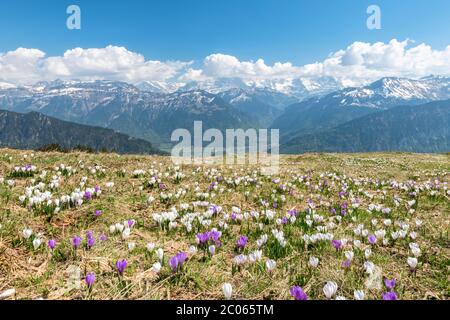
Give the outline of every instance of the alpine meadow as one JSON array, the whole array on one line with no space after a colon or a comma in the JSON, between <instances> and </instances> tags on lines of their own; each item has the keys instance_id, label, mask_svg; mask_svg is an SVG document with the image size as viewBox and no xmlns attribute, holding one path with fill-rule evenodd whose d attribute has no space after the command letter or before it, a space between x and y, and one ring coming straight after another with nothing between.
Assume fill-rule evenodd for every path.
<instances>
[{"instance_id":1,"label":"alpine meadow","mask_svg":"<svg viewBox=\"0 0 450 320\"><path fill-rule=\"evenodd\" d=\"M140 0L118 1L96 0L18 0L0 4L0 303L38 314L37 306L18 308L19 300L70 300L86 316L88 303L100 310L117 308L127 313L139 306L179 318L253 315L280 318L309 306L320 313L324 309L303 300L321 300L336 315L339 303L331 300L370 300L375 304L389 305L388 300L408 300L412 309L420 299L433 303L450 299L450 46L449 0L370 1L364 0L226 0ZM62 315L42 303L43 313ZM358 314L349 303L344 314ZM383 306L378 312L390 314Z\"/></svg>"}]
</instances>

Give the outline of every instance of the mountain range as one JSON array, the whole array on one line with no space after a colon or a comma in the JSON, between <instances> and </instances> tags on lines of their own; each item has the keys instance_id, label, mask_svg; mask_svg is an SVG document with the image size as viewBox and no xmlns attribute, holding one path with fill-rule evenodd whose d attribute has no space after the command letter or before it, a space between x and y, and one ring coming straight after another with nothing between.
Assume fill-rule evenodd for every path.
<instances>
[{"instance_id":1,"label":"mountain range","mask_svg":"<svg viewBox=\"0 0 450 320\"><path fill-rule=\"evenodd\" d=\"M400 106L391 108L387 110L370 114L350 121L319 133L298 136L284 143L281 148L281 153L303 153L319 151L324 152L368 152L387 151L424 152L432 153L437 152L449 152L450 148L450 100L444 100L416 106Z\"/></svg>"},{"instance_id":2,"label":"mountain range","mask_svg":"<svg viewBox=\"0 0 450 320\"><path fill-rule=\"evenodd\" d=\"M8 111L0 110L0 147L6 147L22 149L35 149L44 147L50 145L57 145L63 149L69 150L80 146L89 148L98 151L106 150L120 153L141 154L157 154L162 153L156 149L147 141L130 137L124 134L112 131L114 130L77 124L64 121L50 117L44 115L36 112L31 112L24 114Z\"/></svg>"},{"instance_id":3,"label":"mountain range","mask_svg":"<svg viewBox=\"0 0 450 320\"><path fill-rule=\"evenodd\" d=\"M415 108L430 102L450 99L450 78L433 76L421 79L384 78L362 87L354 88L343 88L342 84L331 78L310 81L298 79L285 82L247 83L239 79L220 79L212 81L191 82L180 87L158 82L147 82L134 85L123 82L102 80L92 81L63 81L41 82L28 86L15 86L5 83L0 84L0 109L21 113L38 112L44 115L79 124L112 129L130 136L148 141L157 148L169 150L171 146L171 133L178 128L193 129L194 120L203 120L203 129L217 128L223 131L229 128L280 128L282 151L289 152L317 151L362 150L367 136L361 134L361 140L353 149L340 140L330 140L329 136L345 130L363 130L365 126L354 124L360 121L372 121L385 129L402 120L402 112L387 112L403 105L414 109L403 109L407 118ZM419 151L426 150L423 139L406 140L407 147L401 147L393 142L385 143L385 150L395 150L396 146L402 150ZM445 150L448 146L440 140L442 147L434 147L429 150ZM424 108L420 115L425 116L428 109ZM313 139L314 143L306 143L304 139ZM430 109L430 117L438 114ZM440 125L446 124L442 122L435 122ZM445 102L442 108L448 108Z\"/></svg>"}]
</instances>

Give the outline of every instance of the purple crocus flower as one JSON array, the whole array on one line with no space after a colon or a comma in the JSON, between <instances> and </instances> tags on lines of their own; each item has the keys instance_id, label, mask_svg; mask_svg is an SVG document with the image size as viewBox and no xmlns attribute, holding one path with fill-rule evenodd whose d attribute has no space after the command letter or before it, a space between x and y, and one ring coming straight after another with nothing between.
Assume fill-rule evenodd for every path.
<instances>
[{"instance_id":1,"label":"purple crocus flower","mask_svg":"<svg viewBox=\"0 0 450 320\"><path fill-rule=\"evenodd\" d=\"M215 243L220 242L219 239L221 236L221 232L214 230L210 232L210 236L211 240L215 242Z\"/></svg>"},{"instance_id":2,"label":"purple crocus flower","mask_svg":"<svg viewBox=\"0 0 450 320\"><path fill-rule=\"evenodd\" d=\"M295 300L308 300L308 296L305 294L300 286L294 286L290 288L290 293L292 297L294 297Z\"/></svg>"},{"instance_id":3,"label":"purple crocus flower","mask_svg":"<svg viewBox=\"0 0 450 320\"><path fill-rule=\"evenodd\" d=\"M48 239L48 246L52 251L56 246L56 241L54 239L50 239L49 241Z\"/></svg>"},{"instance_id":4,"label":"purple crocus flower","mask_svg":"<svg viewBox=\"0 0 450 320\"><path fill-rule=\"evenodd\" d=\"M116 263L116 267L120 275L123 275L123 273L128 264L127 265L127 261L124 259L120 260L119 259Z\"/></svg>"},{"instance_id":5,"label":"purple crocus flower","mask_svg":"<svg viewBox=\"0 0 450 320\"><path fill-rule=\"evenodd\" d=\"M231 217L232 220L236 220L237 218L237 214L234 212L232 212Z\"/></svg>"},{"instance_id":6,"label":"purple crocus flower","mask_svg":"<svg viewBox=\"0 0 450 320\"><path fill-rule=\"evenodd\" d=\"M287 217L283 217L282 220L282 224L285 225L287 224L289 220L288 219Z\"/></svg>"},{"instance_id":7,"label":"purple crocus flower","mask_svg":"<svg viewBox=\"0 0 450 320\"><path fill-rule=\"evenodd\" d=\"M94 214L97 218L98 217L102 214L102 211L100 210L95 210Z\"/></svg>"},{"instance_id":8,"label":"purple crocus flower","mask_svg":"<svg viewBox=\"0 0 450 320\"><path fill-rule=\"evenodd\" d=\"M386 278L384 281L386 288L390 291L392 291L396 284L396 279L394 279L390 280Z\"/></svg>"},{"instance_id":9,"label":"purple crocus flower","mask_svg":"<svg viewBox=\"0 0 450 320\"><path fill-rule=\"evenodd\" d=\"M164 183L160 183L159 185L159 189L162 190L166 189L166 185Z\"/></svg>"},{"instance_id":10,"label":"purple crocus flower","mask_svg":"<svg viewBox=\"0 0 450 320\"><path fill-rule=\"evenodd\" d=\"M290 216L297 216L298 215L298 211L294 209L293 210L289 210L288 213Z\"/></svg>"},{"instance_id":11,"label":"purple crocus flower","mask_svg":"<svg viewBox=\"0 0 450 320\"><path fill-rule=\"evenodd\" d=\"M244 247L246 246L248 241L248 237L244 236L240 236L236 243L236 246L240 249L246 248Z\"/></svg>"},{"instance_id":12,"label":"purple crocus flower","mask_svg":"<svg viewBox=\"0 0 450 320\"><path fill-rule=\"evenodd\" d=\"M337 250L335 251L339 251L340 250L342 246L342 242L339 240L332 240L332 243L333 247Z\"/></svg>"},{"instance_id":13,"label":"purple crocus flower","mask_svg":"<svg viewBox=\"0 0 450 320\"><path fill-rule=\"evenodd\" d=\"M129 228L132 228L134 226L135 222L136 221L131 219L127 221Z\"/></svg>"},{"instance_id":14,"label":"purple crocus flower","mask_svg":"<svg viewBox=\"0 0 450 320\"><path fill-rule=\"evenodd\" d=\"M84 198L87 200L91 200L92 198L92 193L90 191L86 191L84 194Z\"/></svg>"},{"instance_id":15,"label":"purple crocus flower","mask_svg":"<svg viewBox=\"0 0 450 320\"><path fill-rule=\"evenodd\" d=\"M76 250L80 245L82 240L81 237L77 236L74 236L71 240L73 246Z\"/></svg>"},{"instance_id":16,"label":"purple crocus flower","mask_svg":"<svg viewBox=\"0 0 450 320\"><path fill-rule=\"evenodd\" d=\"M348 259L346 260L342 263L342 267L345 268L349 268L351 264L351 260Z\"/></svg>"},{"instance_id":17,"label":"purple crocus flower","mask_svg":"<svg viewBox=\"0 0 450 320\"><path fill-rule=\"evenodd\" d=\"M203 232L205 233L201 233L197 234L197 238L198 242L200 245L205 245L203 244L207 243L210 238L210 236L209 232Z\"/></svg>"},{"instance_id":18,"label":"purple crocus flower","mask_svg":"<svg viewBox=\"0 0 450 320\"><path fill-rule=\"evenodd\" d=\"M90 248L94 246L95 242L95 238L93 236L89 236L88 238L87 236L87 247Z\"/></svg>"},{"instance_id":19,"label":"purple crocus flower","mask_svg":"<svg viewBox=\"0 0 450 320\"><path fill-rule=\"evenodd\" d=\"M106 235L102 233L99 238L101 242L102 241L106 241L107 240L107 236Z\"/></svg>"},{"instance_id":20,"label":"purple crocus flower","mask_svg":"<svg viewBox=\"0 0 450 320\"><path fill-rule=\"evenodd\" d=\"M87 274L85 280L87 285L89 289L93 286L94 283L96 278L95 273L92 272Z\"/></svg>"},{"instance_id":21,"label":"purple crocus flower","mask_svg":"<svg viewBox=\"0 0 450 320\"><path fill-rule=\"evenodd\" d=\"M376 244L377 240L376 236L374 235L370 235L368 238L368 242L372 245Z\"/></svg>"},{"instance_id":22,"label":"purple crocus flower","mask_svg":"<svg viewBox=\"0 0 450 320\"><path fill-rule=\"evenodd\" d=\"M187 259L187 254L184 252L179 252L178 254L174 256L169 259L169 264L172 269L173 272L175 272L183 266L183 264Z\"/></svg>"},{"instance_id":23,"label":"purple crocus flower","mask_svg":"<svg viewBox=\"0 0 450 320\"><path fill-rule=\"evenodd\" d=\"M388 291L390 292L386 292L382 295L382 299L385 300L398 300L398 298L396 293L392 291Z\"/></svg>"},{"instance_id":24,"label":"purple crocus flower","mask_svg":"<svg viewBox=\"0 0 450 320\"><path fill-rule=\"evenodd\" d=\"M209 207L209 209L214 213L212 214L217 214L218 212L218 206L214 204Z\"/></svg>"}]
</instances>

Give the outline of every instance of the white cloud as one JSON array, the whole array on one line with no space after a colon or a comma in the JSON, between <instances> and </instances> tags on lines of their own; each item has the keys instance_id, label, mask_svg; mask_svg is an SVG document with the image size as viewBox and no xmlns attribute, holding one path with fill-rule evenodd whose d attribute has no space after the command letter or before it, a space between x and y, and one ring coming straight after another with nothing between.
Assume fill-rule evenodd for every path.
<instances>
[{"instance_id":1,"label":"white cloud","mask_svg":"<svg viewBox=\"0 0 450 320\"><path fill-rule=\"evenodd\" d=\"M105 79L135 82L147 80L152 81L165 81L180 73L191 62L170 61L166 62L145 60L143 55L130 51L123 47L110 46L103 48L93 48L87 49L77 48L66 51L63 56L46 57L45 53L39 50L21 48L0 55L0 77L4 81L16 83L31 83L39 80L70 79L79 79L86 80Z\"/></svg>"},{"instance_id":2,"label":"white cloud","mask_svg":"<svg viewBox=\"0 0 450 320\"><path fill-rule=\"evenodd\" d=\"M236 57L219 53L207 56L197 68L189 68L192 62L174 61L160 61L146 60L143 55L130 51L123 47L113 46L85 49L77 48L66 51L62 56L47 57L41 50L20 48L16 50L0 54L0 81L15 83L32 83L40 80L69 79L83 79L87 80L100 79L120 80L134 83L141 81L180 82L214 80L220 78L239 78L247 82L276 81L285 83L297 78L316 79L322 77L334 77L346 85L358 85L379 79L385 76L395 76L417 78L431 74L450 75L450 45L442 50L437 50L426 44L415 44L409 40L401 41L394 39L387 43L373 43L355 42L346 48L330 54L325 60L301 66L296 66L289 62L277 62L269 66L262 58L255 61L241 61Z\"/></svg>"},{"instance_id":3,"label":"white cloud","mask_svg":"<svg viewBox=\"0 0 450 320\"><path fill-rule=\"evenodd\" d=\"M341 50L333 54L322 62L302 67L302 76L331 76L340 79L349 83L359 84L376 80L382 77L392 76L418 78L432 74L450 75L450 46L441 51L432 49L429 45L421 44L413 47L411 41L407 40L401 42L393 38L389 43L378 42L373 44L360 42L355 42L344 50Z\"/></svg>"},{"instance_id":4,"label":"white cloud","mask_svg":"<svg viewBox=\"0 0 450 320\"><path fill-rule=\"evenodd\" d=\"M200 69L190 69L180 78L184 81L191 80L199 80L219 78L241 78L245 80L284 80L296 78L309 78L332 77L337 79L346 85L358 85L379 79L385 76L393 76L417 78L433 74L450 75L450 46L441 51L432 49L429 45L423 44L413 46L410 40L400 41L394 39L387 43L373 43L355 42L346 48L331 54L323 61L301 66L295 66L288 62L284 63L277 62L272 65L266 65L264 60L260 59L255 62L251 61L241 61L233 56L221 54L214 54L205 58Z\"/></svg>"}]
</instances>

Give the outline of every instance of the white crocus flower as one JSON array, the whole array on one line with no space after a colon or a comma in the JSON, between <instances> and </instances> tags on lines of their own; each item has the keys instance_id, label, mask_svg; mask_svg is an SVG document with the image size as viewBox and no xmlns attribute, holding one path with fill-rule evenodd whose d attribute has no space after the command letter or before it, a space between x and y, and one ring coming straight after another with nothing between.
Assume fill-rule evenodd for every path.
<instances>
[{"instance_id":1,"label":"white crocus flower","mask_svg":"<svg viewBox=\"0 0 450 320\"><path fill-rule=\"evenodd\" d=\"M156 250L156 254L159 260L162 261L164 256L164 250L161 248L159 248Z\"/></svg>"},{"instance_id":2,"label":"white crocus flower","mask_svg":"<svg viewBox=\"0 0 450 320\"><path fill-rule=\"evenodd\" d=\"M31 236L33 232L32 229L27 228L23 230L22 233L25 239L29 239Z\"/></svg>"},{"instance_id":3,"label":"white crocus flower","mask_svg":"<svg viewBox=\"0 0 450 320\"><path fill-rule=\"evenodd\" d=\"M408 257L407 262L411 269L416 269L418 263L418 259L414 257Z\"/></svg>"},{"instance_id":4,"label":"white crocus flower","mask_svg":"<svg viewBox=\"0 0 450 320\"><path fill-rule=\"evenodd\" d=\"M35 238L33 241L33 246L35 250L38 249L42 242L40 238Z\"/></svg>"},{"instance_id":5,"label":"white crocus flower","mask_svg":"<svg viewBox=\"0 0 450 320\"><path fill-rule=\"evenodd\" d=\"M155 272L155 273L159 273L161 269L161 263L159 262L157 262L153 264L151 270Z\"/></svg>"},{"instance_id":6,"label":"white crocus flower","mask_svg":"<svg viewBox=\"0 0 450 320\"><path fill-rule=\"evenodd\" d=\"M231 299L233 290L232 287L233 286L229 283L224 283L222 287L223 292L225 299Z\"/></svg>"},{"instance_id":7,"label":"white crocus flower","mask_svg":"<svg viewBox=\"0 0 450 320\"><path fill-rule=\"evenodd\" d=\"M354 296L355 300L364 300L365 298L365 294L363 290L355 290L354 292Z\"/></svg>"},{"instance_id":8,"label":"white crocus flower","mask_svg":"<svg viewBox=\"0 0 450 320\"><path fill-rule=\"evenodd\" d=\"M312 268L316 268L317 267L319 263L319 259L317 257L311 256L309 259L309 264Z\"/></svg>"},{"instance_id":9,"label":"white crocus flower","mask_svg":"<svg viewBox=\"0 0 450 320\"><path fill-rule=\"evenodd\" d=\"M323 286L323 291L328 300L329 299L330 299L336 294L338 287L336 283L332 281L328 281L324 287Z\"/></svg>"},{"instance_id":10,"label":"white crocus flower","mask_svg":"<svg viewBox=\"0 0 450 320\"><path fill-rule=\"evenodd\" d=\"M269 272L273 271L276 267L276 261L269 259L268 259L265 264L266 264L266 268L268 272Z\"/></svg>"}]
</instances>

